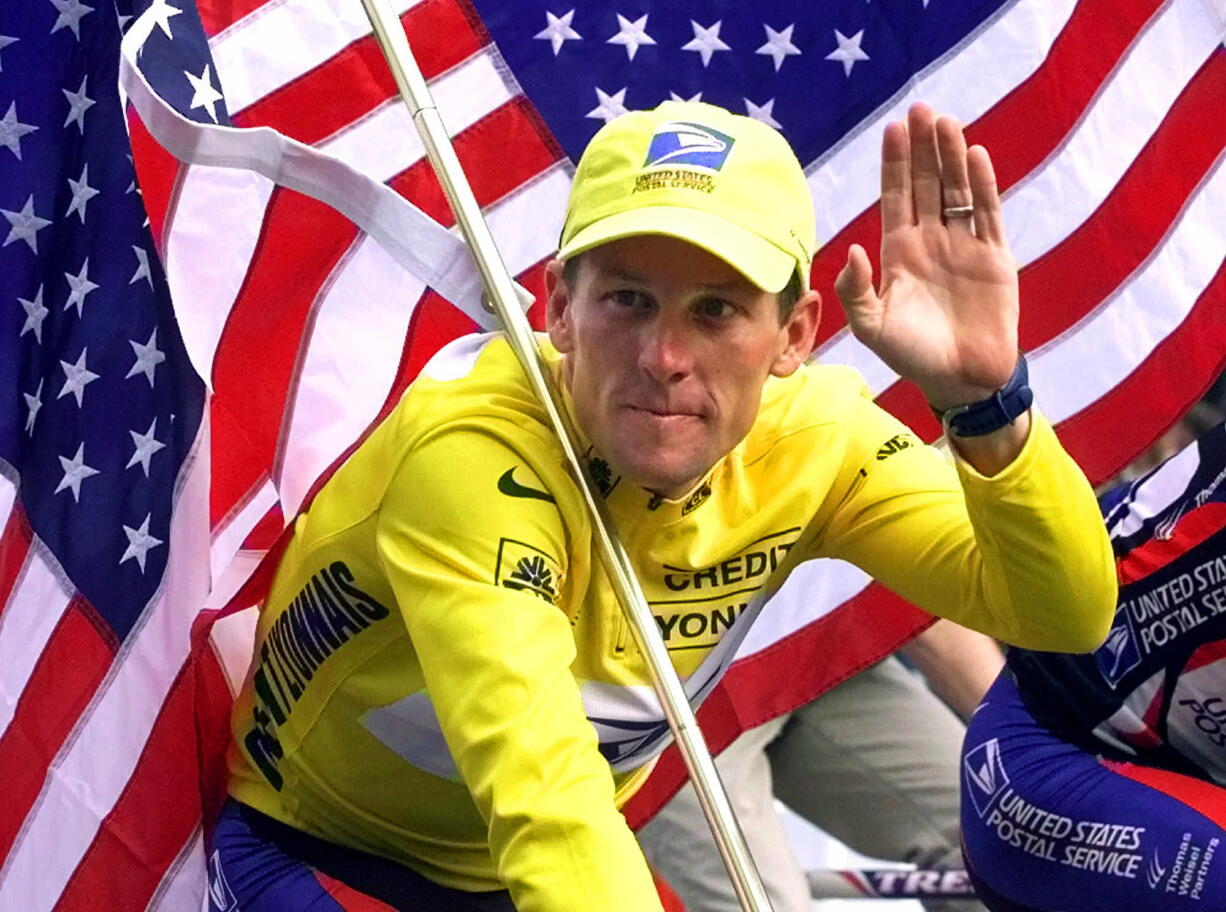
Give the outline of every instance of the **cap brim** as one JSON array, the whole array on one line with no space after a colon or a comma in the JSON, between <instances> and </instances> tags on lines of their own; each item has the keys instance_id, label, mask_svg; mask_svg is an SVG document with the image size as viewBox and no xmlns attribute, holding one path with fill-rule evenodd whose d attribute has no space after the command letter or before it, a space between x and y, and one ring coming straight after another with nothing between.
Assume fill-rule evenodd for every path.
<instances>
[{"instance_id":1,"label":"cap brim","mask_svg":"<svg viewBox=\"0 0 1226 912\"><path fill-rule=\"evenodd\" d=\"M649 206L613 214L598 220L576 233L558 252L559 259L565 259L606 243L624 238L645 235L665 235L689 242L723 260L740 272L756 286L767 292L776 293L782 290L798 267L796 258L755 234L729 221L701 210L672 206Z\"/></svg>"}]
</instances>

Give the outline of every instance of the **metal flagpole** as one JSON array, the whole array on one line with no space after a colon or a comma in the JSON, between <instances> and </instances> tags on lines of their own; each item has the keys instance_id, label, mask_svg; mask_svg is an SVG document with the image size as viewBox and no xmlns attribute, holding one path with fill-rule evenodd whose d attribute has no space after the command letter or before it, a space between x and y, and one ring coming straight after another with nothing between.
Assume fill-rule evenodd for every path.
<instances>
[{"instance_id":1,"label":"metal flagpole","mask_svg":"<svg viewBox=\"0 0 1226 912\"><path fill-rule=\"evenodd\" d=\"M384 0L362 0L375 34L420 135L430 161L440 181L480 271L488 297L502 323L508 339L557 434L568 465L580 489L591 516L601 558L649 668L651 679L744 912L771 912L769 901L705 742L621 542L615 536L602 499L597 497L580 461L577 438L558 404L559 396L544 363L528 320L519 303L516 287L498 251L409 45L400 21Z\"/></svg>"}]
</instances>

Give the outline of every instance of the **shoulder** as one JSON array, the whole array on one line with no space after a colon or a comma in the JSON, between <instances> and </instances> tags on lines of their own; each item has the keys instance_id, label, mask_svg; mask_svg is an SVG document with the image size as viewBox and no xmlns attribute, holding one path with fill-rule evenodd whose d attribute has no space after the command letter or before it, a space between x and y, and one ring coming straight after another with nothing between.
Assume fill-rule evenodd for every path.
<instances>
[{"instance_id":1,"label":"shoulder","mask_svg":"<svg viewBox=\"0 0 1226 912\"><path fill-rule=\"evenodd\" d=\"M873 402L872 393L863 375L853 368L841 365L806 364L787 377L773 379L766 384L758 417L747 441L749 448L759 450L783 439L800 436L819 440L828 445L837 441L851 441L863 436L867 442L887 439L907 428Z\"/></svg>"}]
</instances>

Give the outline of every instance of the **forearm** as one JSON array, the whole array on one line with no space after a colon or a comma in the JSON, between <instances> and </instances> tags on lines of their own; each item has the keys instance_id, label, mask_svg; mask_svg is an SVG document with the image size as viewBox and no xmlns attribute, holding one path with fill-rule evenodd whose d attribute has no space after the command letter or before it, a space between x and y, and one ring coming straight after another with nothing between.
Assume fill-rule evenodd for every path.
<instances>
[{"instance_id":1,"label":"forearm","mask_svg":"<svg viewBox=\"0 0 1226 912\"><path fill-rule=\"evenodd\" d=\"M1031 426L1031 416L1028 410L1009 424L991 433L976 437L966 437L950 436L950 443L957 453L981 475L992 478L1010 464L1019 455L1027 440Z\"/></svg>"},{"instance_id":2,"label":"forearm","mask_svg":"<svg viewBox=\"0 0 1226 912\"><path fill-rule=\"evenodd\" d=\"M968 719L1003 667L1004 657L997 643L989 637L944 619L939 620L900 650L924 676L930 688L953 710L964 719Z\"/></svg>"}]
</instances>

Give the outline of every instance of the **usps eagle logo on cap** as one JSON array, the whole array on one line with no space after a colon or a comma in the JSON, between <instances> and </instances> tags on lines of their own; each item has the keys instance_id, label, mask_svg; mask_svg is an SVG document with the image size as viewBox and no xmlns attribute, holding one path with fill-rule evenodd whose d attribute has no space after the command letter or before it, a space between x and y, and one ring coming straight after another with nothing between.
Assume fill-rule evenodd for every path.
<instances>
[{"instance_id":1,"label":"usps eagle logo on cap","mask_svg":"<svg viewBox=\"0 0 1226 912\"><path fill-rule=\"evenodd\" d=\"M717 171L722 168L735 141L732 137L705 125L689 122L670 122L660 126L652 137L643 167L686 165L695 166Z\"/></svg>"}]
</instances>

